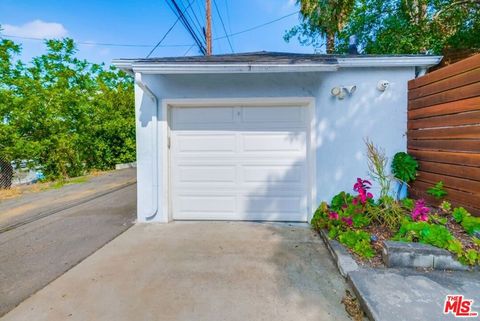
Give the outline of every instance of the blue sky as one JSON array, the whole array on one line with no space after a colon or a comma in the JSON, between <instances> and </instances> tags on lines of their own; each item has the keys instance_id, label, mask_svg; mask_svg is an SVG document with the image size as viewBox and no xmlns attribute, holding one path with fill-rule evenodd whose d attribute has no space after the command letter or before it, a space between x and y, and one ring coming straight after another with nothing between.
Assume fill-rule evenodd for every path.
<instances>
[{"instance_id":1,"label":"blue sky","mask_svg":"<svg viewBox=\"0 0 480 321\"><path fill-rule=\"evenodd\" d=\"M145 1L121 0L114 1L98 0L68 1L61 0L0 0L0 23L4 29L3 34L37 38L55 38L67 36L82 42L154 45L177 19L163 0ZM227 31L233 33L276 19L298 10L294 0L215 0L225 23ZM235 52L244 52L264 50L272 51L313 52L313 48L300 46L296 40L286 43L283 39L284 32L298 23L298 15L294 15L275 23L231 38ZM115 58L145 57L152 48L146 47L117 47L85 44L79 46L79 56L95 62L109 62ZM186 45L178 47L162 47L157 49L152 56L184 56L193 40L179 22L164 41L162 45ZM22 44L24 53L21 59L28 60L33 56L44 52L44 44L39 40L11 39ZM213 37L223 36L224 32L219 18L212 3L213 25ZM231 52L227 40L223 39L214 42L213 49L215 54ZM192 7L198 14L201 10L205 0L195 0ZM198 54L197 48L192 48L188 55Z\"/></svg>"}]
</instances>

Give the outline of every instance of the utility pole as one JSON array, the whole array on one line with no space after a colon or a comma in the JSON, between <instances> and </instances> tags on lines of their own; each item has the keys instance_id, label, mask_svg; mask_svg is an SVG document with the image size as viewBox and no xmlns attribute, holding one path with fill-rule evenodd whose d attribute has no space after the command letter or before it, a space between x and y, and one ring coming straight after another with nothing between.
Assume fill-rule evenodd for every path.
<instances>
[{"instance_id":1,"label":"utility pole","mask_svg":"<svg viewBox=\"0 0 480 321\"><path fill-rule=\"evenodd\" d=\"M209 57L212 53L212 39L211 20L211 0L206 0L206 46L207 54Z\"/></svg>"}]
</instances>

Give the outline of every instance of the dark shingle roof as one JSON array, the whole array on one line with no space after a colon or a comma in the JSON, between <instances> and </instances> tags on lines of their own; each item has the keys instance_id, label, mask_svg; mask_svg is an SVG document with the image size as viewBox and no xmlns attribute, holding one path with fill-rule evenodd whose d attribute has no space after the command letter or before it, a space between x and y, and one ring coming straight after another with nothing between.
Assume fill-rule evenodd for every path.
<instances>
[{"instance_id":1,"label":"dark shingle roof","mask_svg":"<svg viewBox=\"0 0 480 321\"><path fill-rule=\"evenodd\" d=\"M126 60L134 61L139 63L146 62L151 63L192 64L199 63L206 64L210 63L214 64L223 63L227 64L231 63L262 64L300 64L304 63L335 64L338 62L337 58L362 58L385 57L411 57L426 56L424 55L336 55L314 54L290 53L260 51L260 52L214 55L208 56L193 56L171 57L149 58L127 59Z\"/></svg>"}]
</instances>

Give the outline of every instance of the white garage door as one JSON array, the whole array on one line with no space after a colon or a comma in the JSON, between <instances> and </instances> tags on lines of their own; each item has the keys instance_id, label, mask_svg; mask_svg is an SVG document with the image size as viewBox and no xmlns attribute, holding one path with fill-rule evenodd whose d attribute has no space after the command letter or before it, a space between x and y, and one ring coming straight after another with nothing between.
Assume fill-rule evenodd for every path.
<instances>
[{"instance_id":1,"label":"white garage door","mask_svg":"<svg viewBox=\"0 0 480 321\"><path fill-rule=\"evenodd\" d=\"M289 221L307 221L307 109L303 107L290 106L271 107L172 107L171 128L171 163L172 207L173 219L254 220Z\"/></svg>"}]
</instances>

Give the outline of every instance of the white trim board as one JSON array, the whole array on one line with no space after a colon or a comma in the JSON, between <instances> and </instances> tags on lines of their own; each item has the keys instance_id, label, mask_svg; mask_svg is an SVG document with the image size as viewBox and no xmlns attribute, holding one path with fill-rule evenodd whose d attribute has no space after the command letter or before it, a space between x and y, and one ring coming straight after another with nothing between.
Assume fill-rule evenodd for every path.
<instances>
[{"instance_id":1,"label":"white trim board","mask_svg":"<svg viewBox=\"0 0 480 321\"><path fill-rule=\"evenodd\" d=\"M147 74L198 74L247 73L267 73L290 72L334 72L341 68L372 67L420 67L427 68L435 65L439 63L443 57L439 56L415 55L417 56L364 56L360 55L357 57L349 57L333 56L338 61L335 63L308 63L286 64L270 63L272 64L258 63L233 63L229 64L221 63L170 63L150 61L137 61L134 59L117 59L112 61L112 64L127 72L139 72Z\"/></svg>"}]
</instances>

